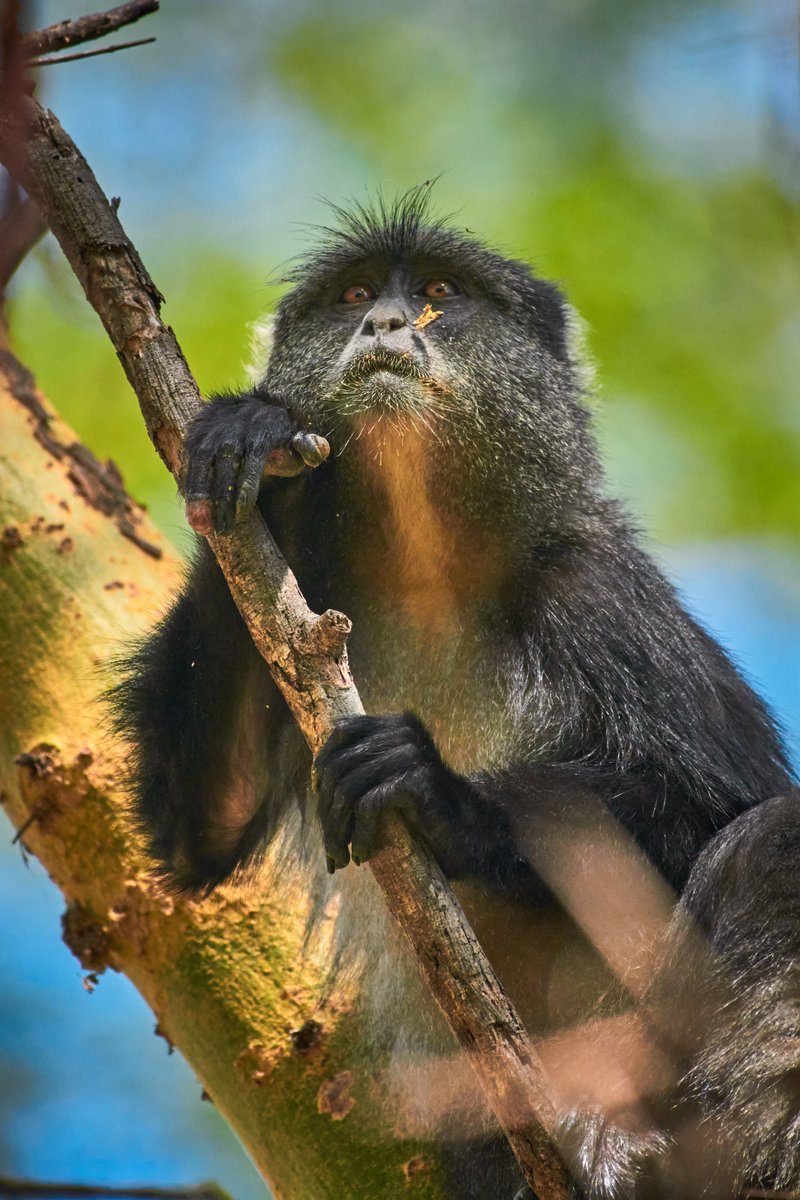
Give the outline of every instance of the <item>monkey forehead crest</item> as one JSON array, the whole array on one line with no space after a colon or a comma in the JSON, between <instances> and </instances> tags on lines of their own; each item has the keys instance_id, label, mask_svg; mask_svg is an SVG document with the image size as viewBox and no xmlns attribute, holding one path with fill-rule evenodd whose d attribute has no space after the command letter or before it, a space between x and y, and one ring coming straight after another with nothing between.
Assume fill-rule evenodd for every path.
<instances>
[{"instance_id":1,"label":"monkey forehead crest","mask_svg":"<svg viewBox=\"0 0 800 1200\"><path fill-rule=\"evenodd\" d=\"M298 308L311 301L335 279L366 262L386 267L421 262L448 264L471 283L477 290L508 313L552 322L563 320L567 306L557 286L537 278L526 263L505 257L485 245L470 230L456 228L452 217L436 215L431 206L431 182L413 188L391 200L379 195L372 204L356 203L347 208L330 203L334 222L317 228L317 240L309 253L301 256L283 278L296 286L280 305Z\"/></svg>"}]
</instances>

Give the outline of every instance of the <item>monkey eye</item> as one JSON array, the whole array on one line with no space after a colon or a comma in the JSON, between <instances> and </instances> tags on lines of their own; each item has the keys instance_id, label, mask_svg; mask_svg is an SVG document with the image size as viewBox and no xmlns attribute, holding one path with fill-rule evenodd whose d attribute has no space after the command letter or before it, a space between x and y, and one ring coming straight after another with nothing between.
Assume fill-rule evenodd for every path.
<instances>
[{"instance_id":1,"label":"monkey eye","mask_svg":"<svg viewBox=\"0 0 800 1200\"><path fill-rule=\"evenodd\" d=\"M338 298L338 303L351 304L362 304L376 298L376 291L367 284L353 284L344 290Z\"/></svg>"},{"instance_id":2,"label":"monkey eye","mask_svg":"<svg viewBox=\"0 0 800 1200\"><path fill-rule=\"evenodd\" d=\"M434 299L438 299L455 296L460 294L460 290L456 284L452 281L447 279L435 279L427 282L422 289L424 296Z\"/></svg>"}]
</instances>

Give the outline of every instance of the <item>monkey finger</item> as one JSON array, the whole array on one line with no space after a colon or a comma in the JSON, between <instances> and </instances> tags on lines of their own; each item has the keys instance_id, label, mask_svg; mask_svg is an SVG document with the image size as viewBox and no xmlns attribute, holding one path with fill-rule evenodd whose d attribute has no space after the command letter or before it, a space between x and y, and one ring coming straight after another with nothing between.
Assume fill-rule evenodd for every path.
<instances>
[{"instance_id":1,"label":"monkey finger","mask_svg":"<svg viewBox=\"0 0 800 1200\"><path fill-rule=\"evenodd\" d=\"M329 456L330 448L326 440L314 434L300 432L294 436L291 444L276 447L267 456L264 465L264 473L271 476L292 477L300 474L308 468L313 468L321 464Z\"/></svg>"},{"instance_id":2,"label":"monkey finger","mask_svg":"<svg viewBox=\"0 0 800 1200\"><path fill-rule=\"evenodd\" d=\"M318 793L317 808L326 856L334 861L335 867L345 867L349 861L348 845L354 819L355 801L352 792L348 792L331 774L322 775Z\"/></svg>"},{"instance_id":3,"label":"monkey finger","mask_svg":"<svg viewBox=\"0 0 800 1200\"><path fill-rule=\"evenodd\" d=\"M318 466L330 456L330 445L325 438L309 431L301 430L294 434L291 443L293 448L299 455L306 466L313 469Z\"/></svg>"},{"instance_id":4,"label":"monkey finger","mask_svg":"<svg viewBox=\"0 0 800 1200\"><path fill-rule=\"evenodd\" d=\"M236 483L241 461L240 452L233 446L223 446L216 459L214 476L211 491L215 532L219 534L228 534L232 529L234 524L237 492Z\"/></svg>"},{"instance_id":5,"label":"monkey finger","mask_svg":"<svg viewBox=\"0 0 800 1200\"><path fill-rule=\"evenodd\" d=\"M353 806L339 795L334 793L334 803L324 815L320 810L324 851L327 861L333 862L334 869L346 867L351 859L348 848L354 817Z\"/></svg>"},{"instance_id":6,"label":"monkey finger","mask_svg":"<svg viewBox=\"0 0 800 1200\"><path fill-rule=\"evenodd\" d=\"M351 854L353 862L357 865L365 863L379 851L385 841L381 829L383 815L392 800L387 798L384 787L379 787L362 797L355 815L351 839Z\"/></svg>"},{"instance_id":7,"label":"monkey finger","mask_svg":"<svg viewBox=\"0 0 800 1200\"><path fill-rule=\"evenodd\" d=\"M195 498L186 501L185 513L188 524L197 533L203 536L208 536L214 532L213 521L213 514L211 501L205 498Z\"/></svg>"},{"instance_id":8,"label":"monkey finger","mask_svg":"<svg viewBox=\"0 0 800 1200\"><path fill-rule=\"evenodd\" d=\"M191 450L188 455L186 468L184 490L187 504L195 500L210 498L212 481L214 470L214 454L210 447L206 450L202 446Z\"/></svg>"},{"instance_id":9,"label":"monkey finger","mask_svg":"<svg viewBox=\"0 0 800 1200\"><path fill-rule=\"evenodd\" d=\"M358 801L358 792L346 783L337 783L325 796L321 797L319 811L324 830L334 840L346 844L350 842L350 834Z\"/></svg>"},{"instance_id":10,"label":"monkey finger","mask_svg":"<svg viewBox=\"0 0 800 1200\"><path fill-rule=\"evenodd\" d=\"M281 446L270 451L266 458L263 468L263 474L267 476L274 476L287 478L297 476L305 471L306 467L299 455L291 446Z\"/></svg>"},{"instance_id":11,"label":"monkey finger","mask_svg":"<svg viewBox=\"0 0 800 1200\"><path fill-rule=\"evenodd\" d=\"M258 452L249 450L241 466L236 485L235 512L235 518L239 519L253 508L257 499L263 473L264 465L263 455Z\"/></svg>"},{"instance_id":12,"label":"monkey finger","mask_svg":"<svg viewBox=\"0 0 800 1200\"><path fill-rule=\"evenodd\" d=\"M350 857L348 848L346 844L343 845L323 838L323 844L326 861L326 868L329 874L333 874L336 870L345 868L350 863Z\"/></svg>"}]
</instances>

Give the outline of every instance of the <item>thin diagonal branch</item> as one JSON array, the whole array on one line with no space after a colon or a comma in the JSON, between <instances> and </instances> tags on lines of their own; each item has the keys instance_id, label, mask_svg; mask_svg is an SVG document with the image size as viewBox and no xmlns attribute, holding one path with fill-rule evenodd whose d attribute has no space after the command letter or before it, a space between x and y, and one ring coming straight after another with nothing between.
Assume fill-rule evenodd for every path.
<instances>
[{"instance_id":1,"label":"thin diagonal branch","mask_svg":"<svg viewBox=\"0 0 800 1200\"><path fill-rule=\"evenodd\" d=\"M551 1140L556 1118L556 1101L541 1062L430 851L414 840L398 817L391 824L391 843L371 864L390 909L410 941L435 999L474 1069L526 1177L541 1200L567 1200L569 1189L564 1169ZM13 153L20 144L20 128L11 120L0 118L0 160L18 162L19 182L36 199L106 329L139 400L151 438L165 463L180 483L183 434L202 401L173 333L160 321L160 295L84 159L53 115L28 99L20 117L29 136L21 159ZM341 614L329 612L319 617L309 609L292 574L258 513L251 514L230 537L208 538L248 628L314 753L319 749L339 717L363 712L347 663L343 640L350 623Z\"/></svg>"},{"instance_id":2,"label":"thin diagonal branch","mask_svg":"<svg viewBox=\"0 0 800 1200\"><path fill-rule=\"evenodd\" d=\"M51 57L31 59L25 64L29 68L35 68L92 58L156 42L156 37L149 37L85 51Z\"/></svg>"}]
</instances>

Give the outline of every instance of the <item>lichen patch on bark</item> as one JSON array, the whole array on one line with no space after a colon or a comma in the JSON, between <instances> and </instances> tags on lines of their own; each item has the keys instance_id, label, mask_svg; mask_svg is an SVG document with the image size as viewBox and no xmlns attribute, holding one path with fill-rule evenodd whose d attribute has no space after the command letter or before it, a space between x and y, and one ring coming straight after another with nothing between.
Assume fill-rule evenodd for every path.
<instances>
[{"instance_id":1,"label":"lichen patch on bark","mask_svg":"<svg viewBox=\"0 0 800 1200\"><path fill-rule=\"evenodd\" d=\"M414 1156L402 1164L402 1171L407 1182L410 1182L431 1169L431 1160L421 1153Z\"/></svg>"},{"instance_id":2,"label":"lichen patch on bark","mask_svg":"<svg viewBox=\"0 0 800 1200\"><path fill-rule=\"evenodd\" d=\"M145 553L159 559L164 551L155 541L141 535L142 509L126 492L121 474L112 459L102 464L86 446L75 440L66 443L58 436L56 419L42 403L32 375L7 352L0 351L0 369L9 382L9 392L28 412L34 423L34 437L53 458L67 465L67 476L76 493L87 503L115 520L120 533ZM59 551L65 553L72 549L72 539L66 536L60 544Z\"/></svg>"},{"instance_id":3,"label":"lichen patch on bark","mask_svg":"<svg viewBox=\"0 0 800 1200\"><path fill-rule=\"evenodd\" d=\"M236 1065L253 1085L262 1086L268 1079L280 1061L285 1055L285 1051L277 1044L268 1047L262 1042L254 1041L249 1044L237 1058Z\"/></svg>"},{"instance_id":4,"label":"lichen patch on bark","mask_svg":"<svg viewBox=\"0 0 800 1200\"><path fill-rule=\"evenodd\" d=\"M317 1108L319 1113L330 1115L334 1121L343 1120L353 1108L356 1102L351 1093L354 1078L352 1071L347 1070L339 1073L321 1084L317 1096Z\"/></svg>"}]
</instances>

